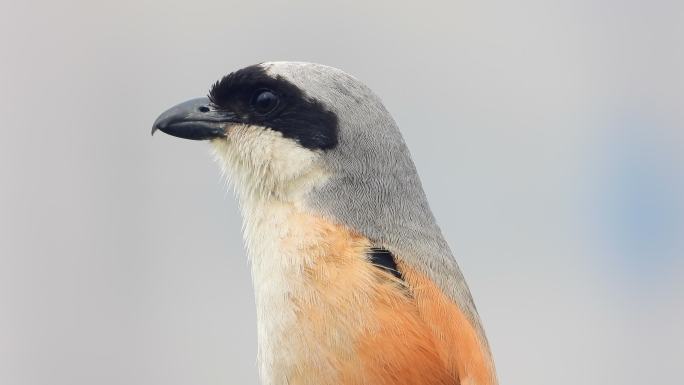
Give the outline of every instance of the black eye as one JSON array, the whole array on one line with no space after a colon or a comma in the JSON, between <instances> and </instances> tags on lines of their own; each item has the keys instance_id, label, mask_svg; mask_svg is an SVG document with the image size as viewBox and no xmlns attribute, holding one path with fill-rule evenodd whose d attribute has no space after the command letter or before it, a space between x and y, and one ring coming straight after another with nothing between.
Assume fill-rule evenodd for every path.
<instances>
[{"instance_id":1,"label":"black eye","mask_svg":"<svg viewBox=\"0 0 684 385\"><path fill-rule=\"evenodd\" d=\"M273 92L269 90L258 90L253 97L251 102L252 106L257 113L262 114L267 114L273 111L277 107L279 103L279 99L277 95Z\"/></svg>"}]
</instances>

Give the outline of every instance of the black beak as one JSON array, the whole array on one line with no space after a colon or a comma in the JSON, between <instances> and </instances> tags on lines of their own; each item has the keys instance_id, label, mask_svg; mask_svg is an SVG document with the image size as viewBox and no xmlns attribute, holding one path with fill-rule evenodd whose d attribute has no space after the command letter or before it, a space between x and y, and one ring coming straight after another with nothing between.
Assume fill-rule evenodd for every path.
<instances>
[{"instance_id":1,"label":"black beak","mask_svg":"<svg viewBox=\"0 0 684 385\"><path fill-rule=\"evenodd\" d=\"M226 136L226 129L232 123L240 122L238 118L234 113L213 108L208 98L197 98L179 104L169 109L160 115L154 123L152 130L153 135L157 129L170 135L182 138L196 140L206 140Z\"/></svg>"}]
</instances>

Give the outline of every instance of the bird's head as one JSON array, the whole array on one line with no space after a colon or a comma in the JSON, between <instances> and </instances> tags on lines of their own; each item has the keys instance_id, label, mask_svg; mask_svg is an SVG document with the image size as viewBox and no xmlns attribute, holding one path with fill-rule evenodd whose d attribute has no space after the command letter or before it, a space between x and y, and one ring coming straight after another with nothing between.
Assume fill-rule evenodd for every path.
<instances>
[{"instance_id":1,"label":"bird's head","mask_svg":"<svg viewBox=\"0 0 684 385\"><path fill-rule=\"evenodd\" d=\"M360 81L340 70L319 64L296 62L272 62L249 66L231 73L216 82L211 88L207 97L194 99L177 105L163 113L154 123L153 132L158 130L180 138L210 141L220 162L239 191L254 195L271 195L289 199L332 180L337 180L345 184L372 184L384 175L393 174L397 166L405 166L408 160L409 172L413 168L396 125L378 97Z\"/></svg>"},{"instance_id":2,"label":"bird's head","mask_svg":"<svg viewBox=\"0 0 684 385\"><path fill-rule=\"evenodd\" d=\"M181 138L210 141L221 164L243 203L259 198L269 197L301 204L315 212L362 231L380 241L388 234L422 233L441 238L429 209L413 163L396 124L378 97L364 84L341 70L319 64L295 62L272 62L249 66L231 73L218 81L211 87L208 97L195 99L180 104L163 113L154 124L153 132L158 130ZM402 228L387 229L402 224Z\"/></svg>"}]
</instances>

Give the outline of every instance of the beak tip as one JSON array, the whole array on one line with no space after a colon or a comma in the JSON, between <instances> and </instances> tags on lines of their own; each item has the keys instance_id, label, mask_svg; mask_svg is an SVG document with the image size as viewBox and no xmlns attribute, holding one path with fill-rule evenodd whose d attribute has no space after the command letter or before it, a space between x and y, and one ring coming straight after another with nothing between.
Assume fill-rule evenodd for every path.
<instances>
[{"instance_id":1,"label":"beak tip","mask_svg":"<svg viewBox=\"0 0 684 385\"><path fill-rule=\"evenodd\" d=\"M155 132L159 130L164 131L164 128L167 126L165 118L164 120L160 115L159 119L158 117L153 124L151 131L151 136L154 136Z\"/></svg>"}]
</instances>

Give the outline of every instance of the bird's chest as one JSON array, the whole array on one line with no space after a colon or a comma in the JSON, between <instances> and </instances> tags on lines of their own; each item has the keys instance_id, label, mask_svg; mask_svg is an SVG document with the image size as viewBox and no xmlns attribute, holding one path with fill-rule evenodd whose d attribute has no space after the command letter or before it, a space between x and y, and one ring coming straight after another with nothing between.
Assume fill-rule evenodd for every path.
<instances>
[{"instance_id":1,"label":"bird's chest","mask_svg":"<svg viewBox=\"0 0 684 385\"><path fill-rule=\"evenodd\" d=\"M368 302L364 297L364 286L371 285L373 278L367 270L365 251L369 245L367 240L325 220L305 213L288 204L271 203L245 214L245 228L246 242L251 261L257 309L260 369L264 384L308 384L311 379L329 378L335 384L334 376L341 371L330 357L354 357L353 342L367 323L367 313L363 308Z\"/></svg>"},{"instance_id":2,"label":"bird's chest","mask_svg":"<svg viewBox=\"0 0 684 385\"><path fill-rule=\"evenodd\" d=\"M251 258L257 308L260 369L263 385L390 385L407 384L454 385L458 376L448 364L450 353L439 346L453 341L435 341L433 328L425 323L416 304L414 295L422 295L425 285L417 285L421 290L413 291L390 273L371 264L367 253L370 246L368 239L348 229L302 211L291 205L273 203L245 213L245 232L248 250ZM428 313L440 315L437 325L447 312L440 308ZM440 301L428 298L422 302L440 305ZM410 278L410 270L404 269Z\"/></svg>"}]
</instances>

